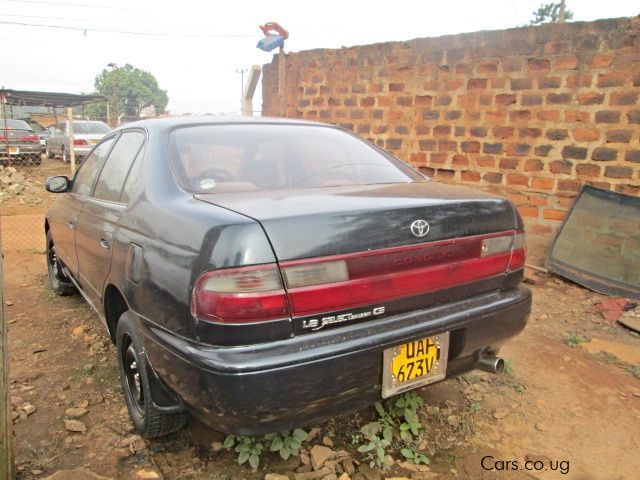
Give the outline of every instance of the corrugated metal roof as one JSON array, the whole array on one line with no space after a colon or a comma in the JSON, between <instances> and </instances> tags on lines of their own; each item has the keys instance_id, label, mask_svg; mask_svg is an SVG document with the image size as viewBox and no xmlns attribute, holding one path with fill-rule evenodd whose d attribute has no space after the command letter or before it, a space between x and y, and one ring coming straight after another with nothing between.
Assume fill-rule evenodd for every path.
<instances>
[{"instance_id":1,"label":"corrugated metal roof","mask_svg":"<svg viewBox=\"0 0 640 480\"><path fill-rule=\"evenodd\" d=\"M7 105L20 106L62 107L68 107L85 104L106 101L106 97L99 95L85 95L51 92L24 91L3 89L0 92L0 97Z\"/></svg>"}]
</instances>

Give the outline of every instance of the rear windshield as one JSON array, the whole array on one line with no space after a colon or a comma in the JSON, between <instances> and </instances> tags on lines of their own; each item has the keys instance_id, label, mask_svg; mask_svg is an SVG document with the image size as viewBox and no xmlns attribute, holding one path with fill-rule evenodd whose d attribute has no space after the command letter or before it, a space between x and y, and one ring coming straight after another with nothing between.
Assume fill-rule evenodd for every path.
<instances>
[{"instance_id":1,"label":"rear windshield","mask_svg":"<svg viewBox=\"0 0 640 480\"><path fill-rule=\"evenodd\" d=\"M10 119L6 119L6 128L10 130L17 130L32 131L32 127L25 121L21 120ZM0 117L0 130L5 128L5 119Z\"/></svg>"},{"instance_id":2,"label":"rear windshield","mask_svg":"<svg viewBox=\"0 0 640 480\"><path fill-rule=\"evenodd\" d=\"M110 127L106 124L102 122L74 122L73 124L74 134L106 134L111 131Z\"/></svg>"},{"instance_id":3,"label":"rear windshield","mask_svg":"<svg viewBox=\"0 0 640 480\"><path fill-rule=\"evenodd\" d=\"M423 180L423 177L393 157L350 134L335 128L316 126L258 124L205 125L182 127L170 132L170 142L177 164L178 175L184 187L190 191L200 193L240 192L253 190L392 183L406 183Z\"/></svg>"}]
</instances>

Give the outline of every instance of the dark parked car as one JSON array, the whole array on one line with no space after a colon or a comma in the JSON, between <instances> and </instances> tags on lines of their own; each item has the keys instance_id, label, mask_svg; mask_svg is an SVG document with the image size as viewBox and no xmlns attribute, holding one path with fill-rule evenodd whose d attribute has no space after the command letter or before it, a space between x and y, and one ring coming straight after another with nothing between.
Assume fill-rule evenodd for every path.
<instances>
[{"instance_id":1,"label":"dark parked car","mask_svg":"<svg viewBox=\"0 0 640 480\"><path fill-rule=\"evenodd\" d=\"M0 163L3 165L40 165L42 151L39 138L30 125L25 120L8 119L0 118Z\"/></svg>"},{"instance_id":2,"label":"dark parked car","mask_svg":"<svg viewBox=\"0 0 640 480\"><path fill-rule=\"evenodd\" d=\"M143 436L161 436L182 426L187 410L220 431L238 434L259 434L300 425L355 409L389 396L477 368L498 372L504 364L497 354L501 344L524 329L530 309L530 292L520 285L525 259L523 224L512 202L491 195L431 181L394 157L340 128L308 122L270 119L218 120L192 118L152 120L131 123L107 135L85 160L72 181L64 177L47 178L47 190L60 193L46 216L47 258L52 290L63 295L79 291L98 313L116 344L126 403L134 425Z\"/></svg>"}]
</instances>

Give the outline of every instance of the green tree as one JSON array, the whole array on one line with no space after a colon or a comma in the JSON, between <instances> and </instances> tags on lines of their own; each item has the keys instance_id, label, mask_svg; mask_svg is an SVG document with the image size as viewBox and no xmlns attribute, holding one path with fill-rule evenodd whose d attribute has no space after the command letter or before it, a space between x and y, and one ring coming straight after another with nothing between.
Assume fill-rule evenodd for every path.
<instances>
[{"instance_id":1,"label":"green tree","mask_svg":"<svg viewBox=\"0 0 640 480\"><path fill-rule=\"evenodd\" d=\"M537 25L545 23L560 23L561 2L555 3L541 4L538 10L533 12L533 18L530 22L531 25ZM564 21L570 21L573 17L573 12L565 8L564 15Z\"/></svg>"},{"instance_id":2,"label":"green tree","mask_svg":"<svg viewBox=\"0 0 640 480\"><path fill-rule=\"evenodd\" d=\"M143 109L150 106L154 107L156 114L165 113L168 100L167 91L160 88L156 79L151 73L128 64L121 67L110 69L105 69L95 78L95 93L104 96L108 99L111 118L116 119L122 114L128 117L138 117ZM106 107L104 103L87 105L85 112L90 118L106 119Z\"/></svg>"}]
</instances>

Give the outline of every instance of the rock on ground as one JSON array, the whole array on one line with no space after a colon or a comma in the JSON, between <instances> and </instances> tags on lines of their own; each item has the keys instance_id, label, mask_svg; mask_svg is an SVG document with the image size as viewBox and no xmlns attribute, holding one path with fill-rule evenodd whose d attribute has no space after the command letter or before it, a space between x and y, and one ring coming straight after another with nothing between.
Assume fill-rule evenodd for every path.
<instances>
[{"instance_id":1,"label":"rock on ground","mask_svg":"<svg viewBox=\"0 0 640 480\"><path fill-rule=\"evenodd\" d=\"M80 468L72 470L60 470L49 476L44 479L46 480L113 480L112 478L99 475L92 472L83 468Z\"/></svg>"}]
</instances>

